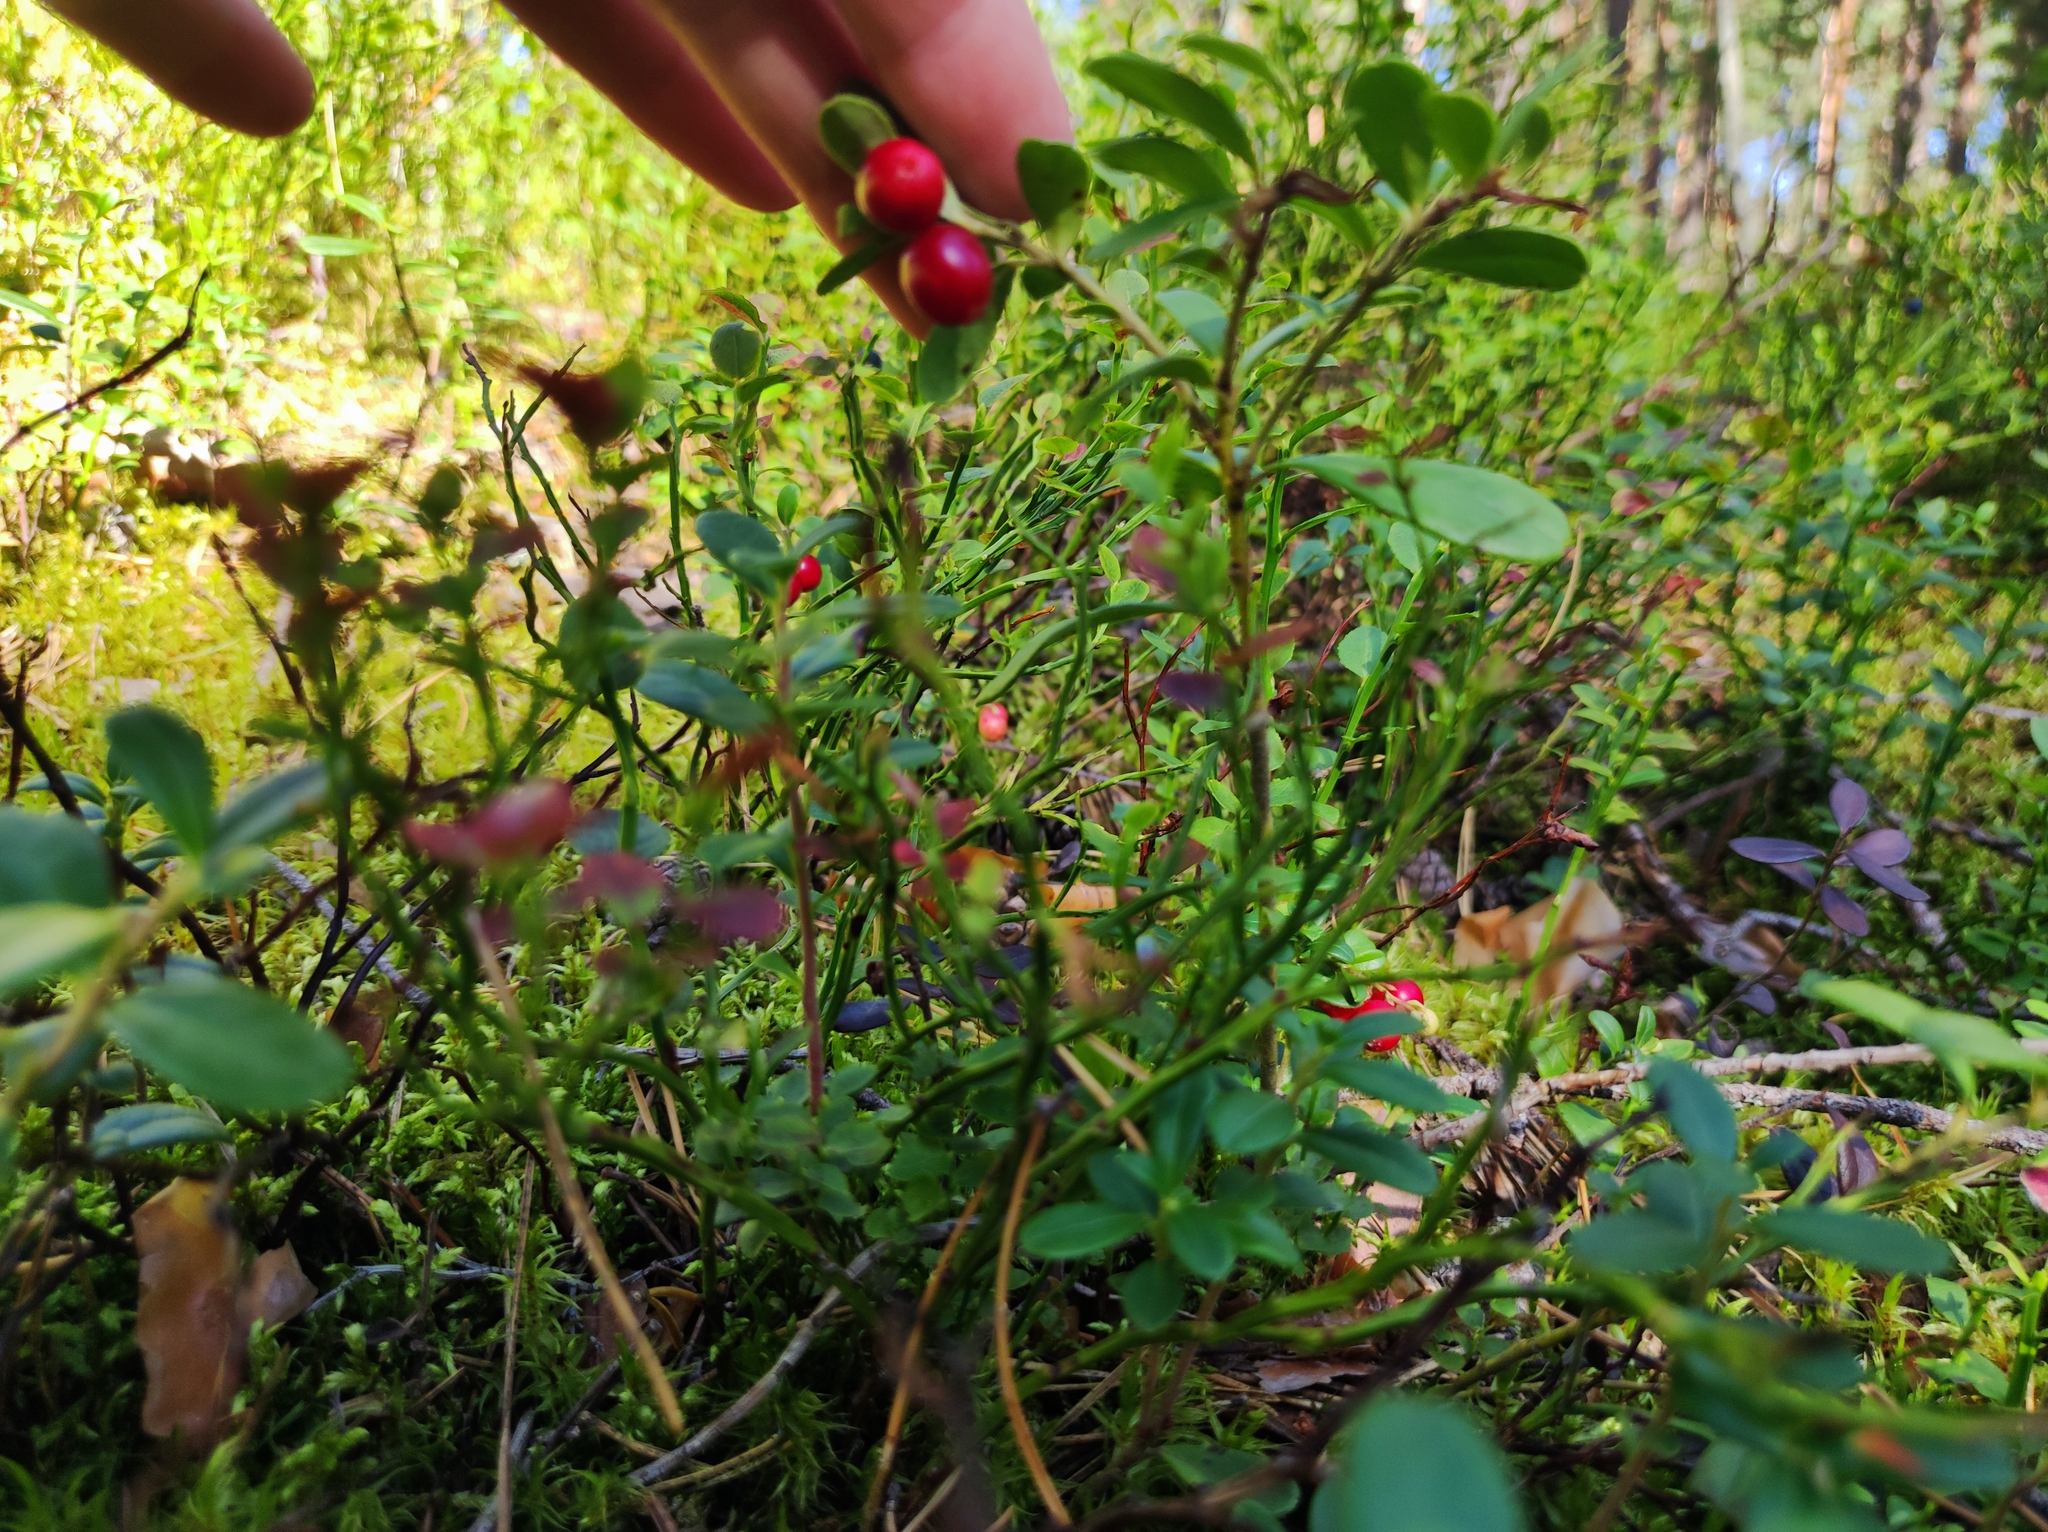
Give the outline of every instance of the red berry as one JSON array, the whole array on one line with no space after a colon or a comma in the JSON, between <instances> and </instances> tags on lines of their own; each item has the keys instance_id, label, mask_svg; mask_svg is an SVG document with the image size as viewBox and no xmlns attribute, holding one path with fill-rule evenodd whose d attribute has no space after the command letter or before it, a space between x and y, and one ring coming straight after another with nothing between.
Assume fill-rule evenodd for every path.
<instances>
[{"instance_id":1,"label":"red berry","mask_svg":"<svg viewBox=\"0 0 2048 1532\"><path fill-rule=\"evenodd\" d=\"M945 193L945 175L939 159L929 148L914 139L898 137L884 142L869 152L856 179L855 197L859 210L875 227L896 233L917 234L938 220Z\"/></svg>"},{"instance_id":2,"label":"red berry","mask_svg":"<svg viewBox=\"0 0 2048 1532\"><path fill-rule=\"evenodd\" d=\"M822 579L822 570L819 561L814 555L804 554L798 561L789 585L788 599L792 604L802 595L818 588Z\"/></svg>"},{"instance_id":3,"label":"red berry","mask_svg":"<svg viewBox=\"0 0 2048 1532\"><path fill-rule=\"evenodd\" d=\"M978 729L981 736L987 743L995 743L1005 739L1009 730L1009 716L1006 707L1000 703L990 703L980 710L978 718Z\"/></svg>"},{"instance_id":4,"label":"red berry","mask_svg":"<svg viewBox=\"0 0 2048 1532\"><path fill-rule=\"evenodd\" d=\"M958 225L938 222L917 236L905 249L899 263L899 281L913 304L926 318L939 325L967 326L982 316L991 295L993 277L990 259L980 240Z\"/></svg>"}]
</instances>

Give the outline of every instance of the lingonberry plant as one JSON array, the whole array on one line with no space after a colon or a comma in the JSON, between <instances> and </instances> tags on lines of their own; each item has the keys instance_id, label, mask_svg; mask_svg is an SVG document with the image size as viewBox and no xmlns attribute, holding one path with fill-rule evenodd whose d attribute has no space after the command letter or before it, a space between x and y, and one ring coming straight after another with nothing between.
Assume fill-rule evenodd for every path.
<instances>
[{"instance_id":1,"label":"lingonberry plant","mask_svg":"<svg viewBox=\"0 0 2048 1532\"><path fill-rule=\"evenodd\" d=\"M282 1323L299 1309L243 1290L224 1211L255 1167L291 1174L250 1217L289 1253L307 1201L412 1094L517 1162L493 1499L465 1485L477 1523L556 1514L544 1471L599 1395L623 1387L637 1466L587 1470L672 1516L831 1419L834 1446L796 1508L839 1525L1522 1526L1517 1462L1596 1470L1547 1507L1559 1522L1607 1529L1654 1476L1748 1526L1875 1526L1890 1491L2018 1496L2039 1416L1926 1407L1894 1338L1859 1350L1826 1322L1836 1300L1779 1285L1789 1262L1897 1300L1906 1279L1960 1291L1945 1243L1863 1204L1905 1188L1995 1103L1986 1076L2041 1078L2045 1058L1989 1021L1782 961L1748 977L1900 1034L1884 1062L1943 1065L1963 1097L1893 1174L1838 1176L1852 1124L1789 1175L1802 1143L1735 1116L1749 1059L1704 1061L1651 1010L1593 1021L1607 1067L1579 1072L1581 986L1627 1008L1633 932L1595 881L1605 837L1636 828L1699 658L1652 588L1623 603L1629 631L1573 619L1584 570L1634 535L1591 478L1502 472L1403 401L1427 363L1390 344L1439 284L1489 283L1503 304L1569 303L1589 264L1568 228L1589 210L1545 189L1552 125L1543 87L1494 106L1376 51L1302 82L1247 45L1204 35L1189 47L1239 81L1237 95L1134 51L1089 66L1140 130L1085 146L1027 141L1016 166L1033 218L1018 225L967 208L881 103L838 97L818 131L855 186L824 293L887 261L933 330L902 369L868 347L801 355L734 289L707 341L597 372L470 358L507 515L476 508L453 468L426 480L410 554L361 535L347 513L366 463L225 473L255 614L294 704L247 727L297 762L221 800L207 744L167 708L114 711L95 775L53 756L15 698L6 717L56 810L0 814L0 997L23 1008L8 1031L0 1158L27 1191L0 1254L12 1271L80 1187L168 1154L186 1175L131 1220L167 1272L202 1239L216 1270L188 1287L238 1319ZM546 1281L584 1302L600 1354L547 1421L518 1424L512 1384L529 1240L552 1240ZM263 1333L220 1323L150 1378L159 1433L232 1451L245 1364L285 1366ZM1912 845L1847 784L1830 797L1838 844L1733 839L1736 854L1803 874L1821 916L1852 936L1865 912L1829 881L1845 862L1897 894ZM394 653L453 678L473 727L459 768L430 773L404 712L376 705ZM830 395L844 432L839 489L807 508L765 405L801 386ZM1528 855L1549 896L1516 913L1495 902L1444 930L1491 865ZM426 1209L419 1298L509 1271L442 1249ZM290 989L265 968L269 932L318 916L309 972ZM366 985L388 982L393 1025L357 1060L340 1039ZM1450 1040L1433 1005L1484 987L1486 1061ZM544 463L527 430L552 405L579 445L573 469ZM1265 1406L1209 1374L1197 1358L1252 1357ZM319 835L332 873L316 884L270 853ZM1471 825L1504 802L1523 827L1482 858ZM1316 1416L1267 1407L1302 1379L1332 1391ZM411 1267L364 1263L318 1299L346 1305L356 1283ZM347 1386L378 1375L361 1330ZM1569 1138L1534 1114L1572 1097ZM833 1362L784 1389L815 1346Z\"/></svg>"}]
</instances>

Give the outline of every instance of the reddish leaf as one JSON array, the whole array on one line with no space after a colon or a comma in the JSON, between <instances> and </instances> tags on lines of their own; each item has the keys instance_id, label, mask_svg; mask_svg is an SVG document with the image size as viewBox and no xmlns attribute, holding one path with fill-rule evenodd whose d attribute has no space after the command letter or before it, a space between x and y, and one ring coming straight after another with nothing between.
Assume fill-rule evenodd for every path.
<instances>
[{"instance_id":1,"label":"reddish leaf","mask_svg":"<svg viewBox=\"0 0 2048 1532\"><path fill-rule=\"evenodd\" d=\"M2019 1180L2028 1198L2039 1211L2048 1212L2048 1165L2038 1165L2024 1168L2019 1172Z\"/></svg>"},{"instance_id":2,"label":"reddish leaf","mask_svg":"<svg viewBox=\"0 0 2048 1532\"><path fill-rule=\"evenodd\" d=\"M575 810L567 785L551 779L533 779L506 789L467 817L451 825L433 825L414 820L405 822L405 835L419 850L436 859L470 867L500 869L536 858L557 844L566 833Z\"/></svg>"},{"instance_id":3,"label":"reddish leaf","mask_svg":"<svg viewBox=\"0 0 2048 1532\"><path fill-rule=\"evenodd\" d=\"M604 373L570 373L527 364L520 367L520 376L563 412L573 430L586 447L599 447L623 434L638 415L643 398L637 369L625 364Z\"/></svg>"},{"instance_id":4,"label":"reddish leaf","mask_svg":"<svg viewBox=\"0 0 2048 1532\"><path fill-rule=\"evenodd\" d=\"M578 878L563 892L571 908L599 899L613 906L617 914L632 920L651 914L669 888L659 869L639 856L621 849L586 854Z\"/></svg>"},{"instance_id":5,"label":"reddish leaf","mask_svg":"<svg viewBox=\"0 0 2048 1532\"><path fill-rule=\"evenodd\" d=\"M1442 685L1445 679L1445 675L1441 667L1433 661L1423 657L1418 657L1410 661L1410 670L1417 678L1430 685Z\"/></svg>"},{"instance_id":6,"label":"reddish leaf","mask_svg":"<svg viewBox=\"0 0 2048 1532\"><path fill-rule=\"evenodd\" d=\"M936 816L941 836L950 841L961 833L979 806L977 801L972 799L948 799L937 805Z\"/></svg>"},{"instance_id":7,"label":"reddish leaf","mask_svg":"<svg viewBox=\"0 0 2048 1532\"><path fill-rule=\"evenodd\" d=\"M1194 711L1212 712L1222 705L1226 695L1226 684L1221 676L1210 672L1170 671L1161 675L1157 683L1160 693L1177 704Z\"/></svg>"},{"instance_id":8,"label":"reddish leaf","mask_svg":"<svg viewBox=\"0 0 2048 1532\"><path fill-rule=\"evenodd\" d=\"M778 896L770 890L737 886L717 889L701 897L678 902L677 916L696 928L705 939L721 947L740 941L766 942L782 931L787 911Z\"/></svg>"}]
</instances>

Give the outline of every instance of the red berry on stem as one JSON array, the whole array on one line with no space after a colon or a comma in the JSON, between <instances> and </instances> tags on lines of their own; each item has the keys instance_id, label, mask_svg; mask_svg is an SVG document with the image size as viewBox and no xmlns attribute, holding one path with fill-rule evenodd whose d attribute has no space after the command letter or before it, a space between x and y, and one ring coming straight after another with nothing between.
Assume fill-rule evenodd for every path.
<instances>
[{"instance_id":1,"label":"red berry on stem","mask_svg":"<svg viewBox=\"0 0 2048 1532\"><path fill-rule=\"evenodd\" d=\"M862 215L879 229L904 234L917 234L937 221L945 194L945 175L939 159L927 146L911 138L896 138L881 143L869 152L856 179L855 200Z\"/></svg>"},{"instance_id":2,"label":"red berry on stem","mask_svg":"<svg viewBox=\"0 0 2048 1532\"><path fill-rule=\"evenodd\" d=\"M978 729L981 736L987 743L996 743L1005 738L1009 730L1009 716L1006 707L1000 703L990 703L980 710L978 718Z\"/></svg>"},{"instance_id":3,"label":"red berry on stem","mask_svg":"<svg viewBox=\"0 0 2048 1532\"><path fill-rule=\"evenodd\" d=\"M802 595L818 588L822 579L821 565L815 555L805 554L798 561L789 585L788 599L792 604Z\"/></svg>"},{"instance_id":4,"label":"red berry on stem","mask_svg":"<svg viewBox=\"0 0 2048 1532\"><path fill-rule=\"evenodd\" d=\"M939 222L918 235L904 250L899 263L899 280L914 306L928 319L939 325L964 326L981 318L991 295L993 276L990 259L980 240L960 226Z\"/></svg>"}]
</instances>

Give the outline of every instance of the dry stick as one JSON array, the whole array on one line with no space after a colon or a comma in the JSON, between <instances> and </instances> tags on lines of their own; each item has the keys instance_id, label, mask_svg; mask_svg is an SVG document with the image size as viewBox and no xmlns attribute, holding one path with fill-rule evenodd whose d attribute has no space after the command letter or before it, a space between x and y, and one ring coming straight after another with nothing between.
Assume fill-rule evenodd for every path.
<instances>
[{"instance_id":1,"label":"dry stick","mask_svg":"<svg viewBox=\"0 0 2048 1532\"><path fill-rule=\"evenodd\" d=\"M194 335L197 299L201 288L210 275L210 266L202 271L189 299L183 328L172 339L138 364L88 389L57 407L17 428L0 447L2 455L40 428L75 411L104 393L138 380L189 344Z\"/></svg>"},{"instance_id":2,"label":"dry stick","mask_svg":"<svg viewBox=\"0 0 2048 1532\"><path fill-rule=\"evenodd\" d=\"M648 1378L665 1425L671 1433L680 1434L684 1422L674 1391L637 1315L620 1282L592 1218L568 1152L567 1144L540 1072L538 1060L515 997L493 947L483 932L479 915L473 908L467 915L468 927L487 978L504 1011L524 1060L526 1074L533 1085L550 1166L575 1233L623 1333Z\"/></svg>"},{"instance_id":3,"label":"dry stick","mask_svg":"<svg viewBox=\"0 0 2048 1532\"><path fill-rule=\"evenodd\" d=\"M507 1298L507 1327L503 1384L501 1396L501 1426L498 1446L495 1518L498 1532L512 1532L511 1478L512 1472L511 1438L516 1374L517 1330L531 1217L533 1162L528 1159L522 1179L518 1230Z\"/></svg>"},{"instance_id":4,"label":"dry stick","mask_svg":"<svg viewBox=\"0 0 2048 1532\"><path fill-rule=\"evenodd\" d=\"M1911 1101L1749 1083L1740 1077L1787 1072L1822 1073L1888 1065L1938 1063L1934 1052L1915 1043L1693 1060L1693 1067L1710 1079L1731 1081L1720 1089L1737 1103L1779 1111L1839 1112L1941 1135L1956 1129L1957 1114ZM1517 1090L1508 1117L1517 1119L1550 1100L1568 1096L1617 1095L1648 1075L1649 1063L1630 1063L1599 1071L1576 1073L1527 1082ZM2048 1132L2016 1127L1996 1127L1977 1135L1985 1147L2034 1154L2048 1148ZM1454 1095L1491 1094L1500 1087L1496 1071L1483 1070L1435 1078L1439 1087ZM1487 1115L1483 1111L1415 1134L1415 1142L1428 1149L1473 1130ZM2048 1039L2017 1039L2019 1046L2032 1053L2048 1054Z\"/></svg>"},{"instance_id":5,"label":"dry stick","mask_svg":"<svg viewBox=\"0 0 2048 1532\"><path fill-rule=\"evenodd\" d=\"M958 1484L964 1472L957 1466L939 1486L913 1519L902 1528L900 1532L918 1532Z\"/></svg>"},{"instance_id":6,"label":"dry stick","mask_svg":"<svg viewBox=\"0 0 2048 1532\"><path fill-rule=\"evenodd\" d=\"M994 1340L999 1380L1015 1438L1041 1498L1050 1513L1052 1525L1062 1527L1072 1523L1041 1456L1024 1410L1014 1371L1011 1349L1008 1307L1011 1261L1030 1172L1046 1134L1048 1113L1042 1109L1034 1113L1033 1124L1014 1179L999 1246L994 1299Z\"/></svg>"},{"instance_id":7,"label":"dry stick","mask_svg":"<svg viewBox=\"0 0 2048 1532\"><path fill-rule=\"evenodd\" d=\"M927 1318L938 1297L948 1266L965 1231L970 1227L988 1184L986 1179L972 1194L946 1240L926 1284L900 1358L896 1386L878 1464L862 1516L863 1532L872 1527L891 1473L907 1414L910 1388Z\"/></svg>"},{"instance_id":8,"label":"dry stick","mask_svg":"<svg viewBox=\"0 0 2048 1532\"><path fill-rule=\"evenodd\" d=\"M696 1457L749 1415L772 1391L776 1384L802 1359L841 1301L840 1287L829 1287L810 1315L806 1318L776 1362L727 1410L684 1443L637 1470L630 1476L636 1484L652 1485L677 1466ZM879 1241L862 1252L847 1266L846 1278L856 1280L870 1268L887 1246Z\"/></svg>"}]
</instances>

